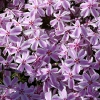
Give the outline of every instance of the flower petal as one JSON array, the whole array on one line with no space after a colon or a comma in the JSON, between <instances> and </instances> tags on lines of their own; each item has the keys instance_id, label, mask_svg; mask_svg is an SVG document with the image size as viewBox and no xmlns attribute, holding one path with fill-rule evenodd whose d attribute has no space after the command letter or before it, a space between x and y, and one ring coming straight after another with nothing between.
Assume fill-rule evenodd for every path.
<instances>
[{"instance_id":1,"label":"flower petal","mask_svg":"<svg viewBox=\"0 0 100 100\"><path fill-rule=\"evenodd\" d=\"M71 89L73 89L74 84L74 80L73 79L69 79L68 82L68 87Z\"/></svg>"},{"instance_id":2,"label":"flower petal","mask_svg":"<svg viewBox=\"0 0 100 100\"><path fill-rule=\"evenodd\" d=\"M16 27L12 29L11 28L10 34L13 35L19 35L21 32L21 28L20 27Z\"/></svg>"}]
</instances>

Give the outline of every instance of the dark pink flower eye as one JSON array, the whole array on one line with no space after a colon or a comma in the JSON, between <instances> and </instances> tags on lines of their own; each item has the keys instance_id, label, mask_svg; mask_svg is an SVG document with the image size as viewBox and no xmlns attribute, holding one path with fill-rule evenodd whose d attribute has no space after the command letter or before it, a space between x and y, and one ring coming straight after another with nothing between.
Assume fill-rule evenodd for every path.
<instances>
[{"instance_id":1,"label":"dark pink flower eye","mask_svg":"<svg viewBox=\"0 0 100 100\"><path fill-rule=\"evenodd\" d=\"M6 36L9 36L10 34L11 33L7 31Z\"/></svg>"},{"instance_id":2,"label":"dark pink flower eye","mask_svg":"<svg viewBox=\"0 0 100 100\"><path fill-rule=\"evenodd\" d=\"M25 91L22 89L20 91L19 89L19 94L23 95Z\"/></svg>"},{"instance_id":3,"label":"dark pink flower eye","mask_svg":"<svg viewBox=\"0 0 100 100\"><path fill-rule=\"evenodd\" d=\"M48 50L46 53L50 56L52 53L52 51Z\"/></svg>"},{"instance_id":4,"label":"dark pink flower eye","mask_svg":"<svg viewBox=\"0 0 100 100\"><path fill-rule=\"evenodd\" d=\"M76 58L74 62L78 64L80 61L81 60L77 58L77 60Z\"/></svg>"}]
</instances>

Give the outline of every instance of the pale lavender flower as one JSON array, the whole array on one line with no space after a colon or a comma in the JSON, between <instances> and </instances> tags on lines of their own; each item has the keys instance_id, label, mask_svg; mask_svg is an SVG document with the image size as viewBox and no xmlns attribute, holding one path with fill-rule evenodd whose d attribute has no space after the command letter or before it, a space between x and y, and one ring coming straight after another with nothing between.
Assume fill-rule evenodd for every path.
<instances>
[{"instance_id":1,"label":"pale lavender flower","mask_svg":"<svg viewBox=\"0 0 100 100\"><path fill-rule=\"evenodd\" d=\"M31 13L32 17L33 16L37 14L41 15L39 16L44 16L45 14L44 10L42 9L42 5L40 1L38 0L31 0L30 3L32 4L27 4L26 3L25 8L29 8L28 9Z\"/></svg>"},{"instance_id":2,"label":"pale lavender flower","mask_svg":"<svg viewBox=\"0 0 100 100\"><path fill-rule=\"evenodd\" d=\"M57 34L61 35L60 34L62 35L63 34L62 40L61 41L63 42L68 41L71 36L72 32L72 27L68 26L65 26L63 30L57 32L56 34L59 35Z\"/></svg>"},{"instance_id":3,"label":"pale lavender flower","mask_svg":"<svg viewBox=\"0 0 100 100\"><path fill-rule=\"evenodd\" d=\"M26 69L27 73L33 70L32 69L32 68L29 63L33 63L34 61L34 57L33 56L29 56L29 52L27 51L28 52L24 52L20 55L15 58L15 62L19 63L20 64L17 69L18 70L22 72L23 72L24 68Z\"/></svg>"},{"instance_id":4,"label":"pale lavender flower","mask_svg":"<svg viewBox=\"0 0 100 100\"><path fill-rule=\"evenodd\" d=\"M75 23L73 29L74 27L73 33L72 31L72 36L75 38L80 38L80 36L81 34L86 37L87 35L87 31L84 26L85 25L81 25L80 21L78 19Z\"/></svg>"},{"instance_id":5,"label":"pale lavender flower","mask_svg":"<svg viewBox=\"0 0 100 100\"><path fill-rule=\"evenodd\" d=\"M27 49L30 47L30 43L28 41L24 41L23 37L22 39L21 37L20 40L15 43L14 42L10 48L10 53L11 55L14 54L16 55L24 52L28 50Z\"/></svg>"},{"instance_id":6,"label":"pale lavender flower","mask_svg":"<svg viewBox=\"0 0 100 100\"><path fill-rule=\"evenodd\" d=\"M39 48L37 49L37 53L38 53L43 56L43 60L47 63L51 63L50 62L51 57L54 61L58 61L59 60L58 55L58 47L57 47L54 45L47 45L48 46L43 48Z\"/></svg>"},{"instance_id":7,"label":"pale lavender flower","mask_svg":"<svg viewBox=\"0 0 100 100\"><path fill-rule=\"evenodd\" d=\"M60 10L58 14L54 13L54 15L55 19L50 21L51 26L54 27L56 24L60 30L63 30L64 28L64 22L69 22L70 20L70 16L67 16L71 13L70 12L64 11L63 14Z\"/></svg>"},{"instance_id":8,"label":"pale lavender flower","mask_svg":"<svg viewBox=\"0 0 100 100\"><path fill-rule=\"evenodd\" d=\"M40 26L42 23L41 21L43 20L40 18L36 18L35 14L34 16L29 16L28 18L24 18L22 24L22 26L26 26L33 29L36 27Z\"/></svg>"},{"instance_id":9,"label":"pale lavender flower","mask_svg":"<svg viewBox=\"0 0 100 100\"><path fill-rule=\"evenodd\" d=\"M76 73L79 73L81 69L81 66L85 66L89 65L89 64L88 60L85 60L84 58L86 55L86 50L85 52L82 48L79 52L76 52L76 51L72 49L73 50L69 50L69 52L68 52L70 57L72 57L70 59L66 59L66 62L68 66L70 66L74 65L73 68Z\"/></svg>"},{"instance_id":10,"label":"pale lavender flower","mask_svg":"<svg viewBox=\"0 0 100 100\"><path fill-rule=\"evenodd\" d=\"M38 46L42 47L46 47L47 45L47 43L49 38L45 31L44 30L36 29L38 30L33 30L32 36L33 37L29 39L30 44L33 44L31 46L32 50L37 50Z\"/></svg>"},{"instance_id":11,"label":"pale lavender flower","mask_svg":"<svg viewBox=\"0 0 100 100\"><path fill-rule=\"evenodd\" d=\"M8 41L9 40L14 42L18 41L18 39L17 34L18 36L21 32L21 31L20 27L17 27L11 28L12 24L13 23L9 22L6 24L6 29L0 28L0 36L4 37L2 38Z\"/></svg>"},{"instance_id":12,"label":"pale lavender flower","mask_svg":"<svg viewBox=\"0 0 100 100\"><path fill-rule=\"evenodd\" d=\"M75 80L79 81L83 80L82 79L81 75L79 75L75 72L73 71L75 70L71 70L66 64L67 63L62 62L62 65L60 66L62 70L62 74L64 75L65 79L62 81L68 81L68 86L70 89L74 89L73 88L75 84Z\"/></svg>"},{"instance_id":13,"label":"pale lavender flower","mask_svg":"<svg viewBox=\"0 0 100 100\"><path fill-rule=\"evenodd\" d=\"M85 3L83 3L80 5L81 11L81 15L85 17L89 15L90 15L90 12L94 17L98 17L99 15L98 9L99 9L97 0L85 0Z\"/></svg>"},{"instance_id":14,"label":"pale lavender flower","mask_svg":"<svg viewBox=\"0 0 100 100\"><path fill-rule=\"evenodd\" d=\"M75 40L71 43L68 43L68 47L71 49L73 49L78 52L79 50L80 52L81 48L87 46L87 44L82 42L84 41L83 40L79 38L80 39L73 39Z\"/></svg>"},{"instance_id":15,"label":"pale lavender flower","mask_svg":"<svg viewBox=\"0 0 100 100\"><path fill-rule=\"evenodd\" d=\"M17 64L13 63L12 64L13 58L12 56L8 56L6 60L4 59L2 63L4 68L4 69L15 68L17 67Z\"/></svg>"}]
</instances>

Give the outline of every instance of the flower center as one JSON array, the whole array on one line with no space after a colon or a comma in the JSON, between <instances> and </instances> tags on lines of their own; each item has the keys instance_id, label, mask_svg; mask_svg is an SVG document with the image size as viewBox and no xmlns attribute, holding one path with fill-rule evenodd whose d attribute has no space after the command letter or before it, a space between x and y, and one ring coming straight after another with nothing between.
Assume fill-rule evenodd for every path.
<instances>
[{"instance_id":1,"label":"flower center","mask_svg":"<svg viewBox=\"0 0 100 100\"><path fill-rule=\"evenodd\" d=\"M49 5L53 4L52 3L50 0L46 3Z\"/></svg>"},{"instance_id":2,"label":"flower center","mask_svg":"<svg viewBox=\"0 0 100 100\"><path fill-rule=\"evenodd\" d=\"M73 76L73 74L71 73L69 73L69 77L72 78Z\"/></svg>"},{"instance_id":3,"label":"flower center","mask_svg":"<svg viewBox=\"0 0 100 100\"><path fill-rule=\"evenodd\" d=\"M16 51L19 52L21 51L21 47L17 47Z\"/></svg>"},{"instance_id":4,"label":"flower center","mask_svg":"<svg viewBox=\"0 0 100 100\"><path fill-rule=\"evenodd\" d=\"M37 9L39 7L36 5L32 8Z\"/></svg>"},{"instance_id":5,"label":"flower center","mask_svg":"<svg viewBox=\"0 0 100 100\"><path fill-rule=\"evenodd\" d=\"M81 61L77 58L77 60L76 58L74 62L77 64Z\"/></svg>"},{"instance_id":6,"label":"flower center","mask_svg":"<svg viewBox=\"0 0 100 100\"><path fill-rule=\"evenodd\" d=\"M63 54L68 55L68 52L66 51L63 52L65 53Z\"/></svg>"},{"instance_id":7,"label":"flower center","mask_svg":"<svg viewBox=\"0 0 100 100\"><path fill-rule=\"evenodd\" d=\"M10 34L11 33L7 31L6 36L9 36Z\"/></svg>"},{"instance_id":8,"label":"flower center","mask_svg":"<svg viewBox=\"0 0 100 100\"><path fill-rule=\"evenodd\" d=\"M7 61L5 64L5 67L8 67L9 65L9 63Z\"/></svg>"},{"instance_id":9,"label":"flower center","mask_svg":"<svg viewBox=\"0 0 100 100\"><path fill-rule=\"evenodd\" d=\"M47 52L47 53L49 57L52 53L49 49Z\"/></svg>"},{"instance_id":10,"label":"flower center","mask_svg":"<svg viewBox=\"0 0 100 100\"><path fill-rule=\"evenodd\" d=\"M27 94L27 96L30 100L32 96L29 94Z\"/></svg>"},{"instance_id":11,"label":"flower center","mask_svg":"<svg viewBox=\"0 0 100 100\"><path fill-rule=\"evenodd\" d=\"M76 26L79 28L82 26L79 24Z\"/></svg>"},{"instance_id":12,"label":"flower center","mask_svg":"<svg viewBox=\"0 0 100 100\"><path fill-rule=\"evenodd\" d=\"M19 92L19 94L24 94L24 90L22 88Z\"/></svg>"},{"instance_id":13,"label":"flower center","mask_svg":"<svg viewBox=\"0 0 100 100\"><path fill-rule=\"evenodd\" d=\"M90 10L93 6L93 4L89 4L88 7Z\"/></svg>"},{"instance_id":14,"label":"flower center","mask_svg":"<svg viewBox=\"0 0 100 100\"><path fill-rule=\"evenodd\" d=\"M29 24L32 25L35 23L33 21L29 21Z\"/></svg>"},{"instance_id":15,"label":"flower center","mask_svg":"<svg viewBox=\"0 0 100 100\"><path fill-rule=\"evenodd\" d=\"M65 34L66 33L67 34L71 34L71 31L70 30L66 30Z\"/></svg>"},{"instance_id":16,"label":"flower center","mask_svg":"<svg viewBox=\"0 0 100 100\"><path fill-rule=\"evenodd\" d=\"M51 73L50 72L50 70L47 70L47 74Z\"/></svg>"},{"instance_id":17,"label":"flower center","mask_svg":"<svg viewBox=\"0 0 100 100\"><path fill-rule=\"evenodd\" d=\"M85 91L87 88L87 86L85 86L84 89Z\"/></svg>"},{"instance_id":18,"label":"flower center","mask_svg":"<svg viewBox=\"0 0 100 100\"><path fill-rule=\"evenodd\" d=\"M38 37L36 37L35 40L40 40L40 38Z\"/></svg>"},{"instance_id":19,"label":"flower center","mask_svg":"<svg viewBox=\"0 0 100 100\"><path fill-rule=\"evenodd\" d=\"M75 49L78 49L79 47L79 43L75 43L75 46L74 44Z\"/></svg>"},{"instance_id":20,"label":"flower center","mask_svg":"<svg viewBox=\"0 0 100 100\"><path fill-rule=\"evenodd\" d=\"M59 17L58 15L56 19L59 21L61 20L61 16L59 14Z\"/></svg>"},{"instance_id":21,"label":"flower center","mask_svg":"<svg viewBox=\"0 0 100 100\"><path fill-rule=\"evenodd\" d=\"M16 22L16 26L19 26L20 25L19 21L17 24Z\"/></svg>"},{"instance_id":22,"label":"flower center","mask_svg":"<svg viewBox=\"0 0 100 100\"><path fill-rule=\"evenodd\" d=\"M10 86L9 84L8 89L12 88L11 84Z\"/></svg>"},{"instance_id":23,"label":"flower center","mask_svg":"<svg viewBox=\"0 0 100 100\"><path fill-rule=\"evenodd\" d=\"M90 86L93 82L92 81L88 81L88 83Z\"/></svg>"},{"instance_id":24,"label":"flower center","mask_svg":"<svg viewBox=\"0 0 100 100\"><path fill-rule=\"evenodd\" d=\"M26 60L23 60L22 63L24 66L26 62Z\"/></svg>"}]
</instances>

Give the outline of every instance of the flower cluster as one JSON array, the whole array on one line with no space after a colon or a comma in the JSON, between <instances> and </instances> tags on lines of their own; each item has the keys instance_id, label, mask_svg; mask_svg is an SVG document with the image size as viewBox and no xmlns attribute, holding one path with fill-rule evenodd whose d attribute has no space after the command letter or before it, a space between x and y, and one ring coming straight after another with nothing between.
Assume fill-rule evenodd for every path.
<instances>
[{"instance_id":1,"label":"flower cluster","mask_svg":"<svg viewBox=\"0 0 100 100\"><path fill-rule=\"evenodd\" d=\"M0 3L1 7L0 8L0 100L100 100L100 58L100 0L5 0L1 0Z\"/></svg>"}]
</instances>

